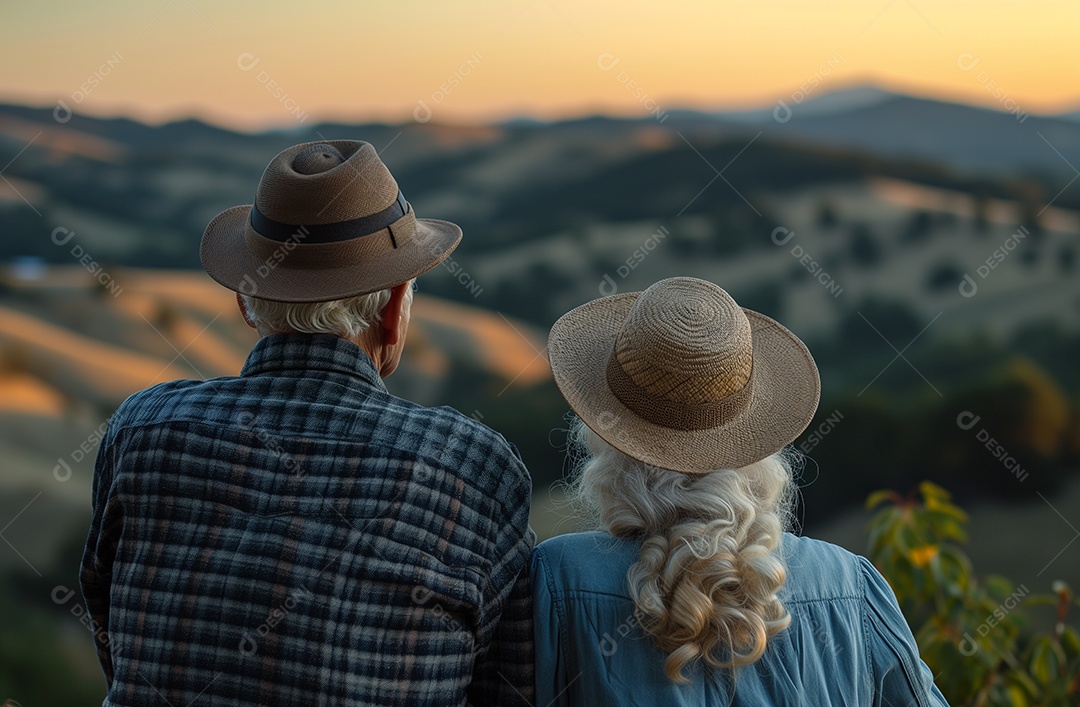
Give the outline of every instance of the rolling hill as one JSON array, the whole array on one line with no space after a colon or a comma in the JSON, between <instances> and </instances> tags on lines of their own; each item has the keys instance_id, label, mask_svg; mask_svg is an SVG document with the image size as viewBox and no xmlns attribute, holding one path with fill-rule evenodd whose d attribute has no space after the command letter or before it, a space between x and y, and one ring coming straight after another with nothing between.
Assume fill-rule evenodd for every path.
<instances>
[{"instance_id":1,"label":"rolling hill","mask_svg":"<svg viewBox=\"0 0 1080 707\"><path fill-rule=\"evenodd\" d=\"M860 552L865 515L855 510L870 491L886 486L904 490L926 477L942 482L974 511L973 555L981 568L1004 572L1042 592L1053 576L1077 581L1080 442L1080 262L1080 123L1075 117L1013 114L860 88L815 96L736 115L670 110L665 120L595 117L549 123L519 120L496 125L322 124L287 132L240 133L192 120L156 125L78 115L54 117L52 107L0 106L0 280L0 592L13 630L8 655L53 655L48 669L100 685L89 642L75 619L50 599L54 586L72 586L88 523L92 464L106 420L124 396L158 381L237 374L256 336L237 316L233 297L198 270L198 240L206 223L223 208L249 202L268 159L294 142L351 136L375 144L419 214L456 220L467 234L450 261L422 276L402 368L386 381L391 391L424 404L450 404L490 425L518 445L535 481L533 524L541 537L571 529L554 482L566 472L564 404L552 382L544 354L547 327L564 311L599 295L638 290L665 276L694 275L718 282L745 306L778 318L806 341L821 368L823 397L817 418L795 445L805 454L799 520L811 532ZM963 428L956 416L978 415L979 428Z\"/></svg>"},{"instance_id":2,"label":"rolling hill","mask_svg":"<svg viewBox=\"0 0 1080 707\"><path fill-rule=\"evenodd\" d=\"M10 266L0 285L0 333L6 364L1 407L54 421L74 412L87 418L73 442L86 437L125 394L158 378L229 374L238 369L252 336L231 314L232 303L197 271L197 243L206 223L223 208L248 201L268 159L298 141L350 136L375 143L419 214L455 219L467 234L450 261L424 275L407 361L390 386L413 400L450 402L518 440L544 484L561 475L562 455L543 433L558 428L564 405L545 376L542 333L562 312L598 295L640 289L665 276L693 274L723 284L742 304L778 318L809 342L820 364L826 398L854 406L880 394L888 411L922 395L944 396L991 379L1019 354L1039 365L1070 396L1080 391L1080 372L1067 362L1080 326L1080 287L1076 275L1080 227L1080 183L1063 165L1080 163L1075 148L1080 125L1066 118L1015 115L866 89L792 103L790 120L778 121L772 110L735 116L672 110L667 120L591 117L552 123L516 121L497 125L325 124L288 132L238 133L192 120L158 125L77 115L59 123L50 109L0 105L0 157L8 164L0 184L0 262ZM855 476L866 459L836 454L839 476ZM901 484L914 478L896 456L889 474ZM843 498L856 497L870 481L859 478ZM100 278L90 289L81 262Z\"/></svg>"}]
</instances>

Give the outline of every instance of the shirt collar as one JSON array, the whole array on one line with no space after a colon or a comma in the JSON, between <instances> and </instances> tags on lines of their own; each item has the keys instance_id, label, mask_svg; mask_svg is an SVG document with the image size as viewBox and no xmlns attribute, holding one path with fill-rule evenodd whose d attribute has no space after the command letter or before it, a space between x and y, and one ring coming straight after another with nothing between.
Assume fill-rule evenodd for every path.
<instances>
[{"instance_id":1,"label":"shirt collar","mask_svg":"<svg viewBox=\"0 0 1080 707\"><path fill-rule=\"evenodd\" d=\"M386 387L369 356L356 344L338 336L329 334L286 333L269 335L261 338L252 349L241 372L240 376L252 376L274 371L302 370L309 371L316 370L349 375L362 380L385 391Z\"/></svg>"}]
</instances>

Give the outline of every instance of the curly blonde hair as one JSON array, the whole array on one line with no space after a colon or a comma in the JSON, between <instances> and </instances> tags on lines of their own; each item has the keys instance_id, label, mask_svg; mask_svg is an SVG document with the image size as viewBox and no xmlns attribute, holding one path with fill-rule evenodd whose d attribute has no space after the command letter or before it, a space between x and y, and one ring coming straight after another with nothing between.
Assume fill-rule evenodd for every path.
<instances>
[{"instance_id":1,"label":"curly blonde hair","mask_svg":"<svg viewBox=\"0 0 1080 707\"><path fill-rule=\"evenodd\" d=\"M582 456L577 474L567 490L571 503L613 536L642 539L639 560L626 572L630 591L643 629L667 655L665 672L672 681L685 683L684 667L699 659L715 669L736 668L753 663L763 655L769 637L786 628L792 618L777 596L787 576L779 551L783 531L791 524L795 489L791 470L796 460L783 451L743 468L692 475L655 468L619 452L577 419L571 426L571 442Z\"/></svg>"}]
</instances>

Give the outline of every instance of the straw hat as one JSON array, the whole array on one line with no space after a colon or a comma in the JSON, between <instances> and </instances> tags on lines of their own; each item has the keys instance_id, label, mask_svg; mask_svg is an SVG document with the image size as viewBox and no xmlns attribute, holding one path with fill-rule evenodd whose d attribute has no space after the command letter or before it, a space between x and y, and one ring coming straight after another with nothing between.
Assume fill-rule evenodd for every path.
<instances>
[{"instance_id":1,"label":"straw hat","mask_svg":"<svg viewBox=\"0 0 1080 707\"><path fill-rule=\"evenodd\" d=\"M549 356L556 383L581 420L614 447L628 455L656 467L690 473L700 473L725 468L739 468L764 458L792 442L810 423L819 401L820 385L816 364L804 344L784 326L759 313L741 308L721 287L701 279L683 277L661 280L644 291L603 297L571 310L556 322L549 335Z\"/></svg>"},{"instance_id":2,"label":"straw hat","mask_svg":"<svg viewBox=\"0 0 1080 707\"><path fill-rule=\"evenodd\" d=\"M260 180L253 205L233 206L212 219L203 234L200 251L201 264L212 278L229 289L264 299L288 302L314 302L340 299L381 290L408 281L442 262L459 243L463 233L457 225L446 221L417 218L392 176L369 143L349 139L296 145L281 152L271 161Z\"/></svg>"}]
</instances>

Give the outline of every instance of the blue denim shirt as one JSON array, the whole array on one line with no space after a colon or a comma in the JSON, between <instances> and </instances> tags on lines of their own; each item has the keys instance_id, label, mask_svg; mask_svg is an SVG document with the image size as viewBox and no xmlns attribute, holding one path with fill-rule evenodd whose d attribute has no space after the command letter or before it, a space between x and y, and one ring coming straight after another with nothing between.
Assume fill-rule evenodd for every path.
<instances>
[{"instance_id":1,"label":"blue denim shirt","mask_svg":"<svg viewBox=\"0 0 1080 707\"><path fill-rule=\"evenodd\" d=\"M666 656L640 628L628 590L626 571L638 559L639 543L600 533L579 533L554 537L534 549L532 568L537 705L661 705L668 706L741 705L856 705L929 706L948 705L918 654L916 643L887 582L867 560L826 542L785 534L782 547L789 576L779 596L793 618L788 628L772 637L761 660L735 672L734 690L730 671L710 671L697 663L685 671L691 682L680 686L666 676L663 666Z\"/></svg>"}]
</instances>

